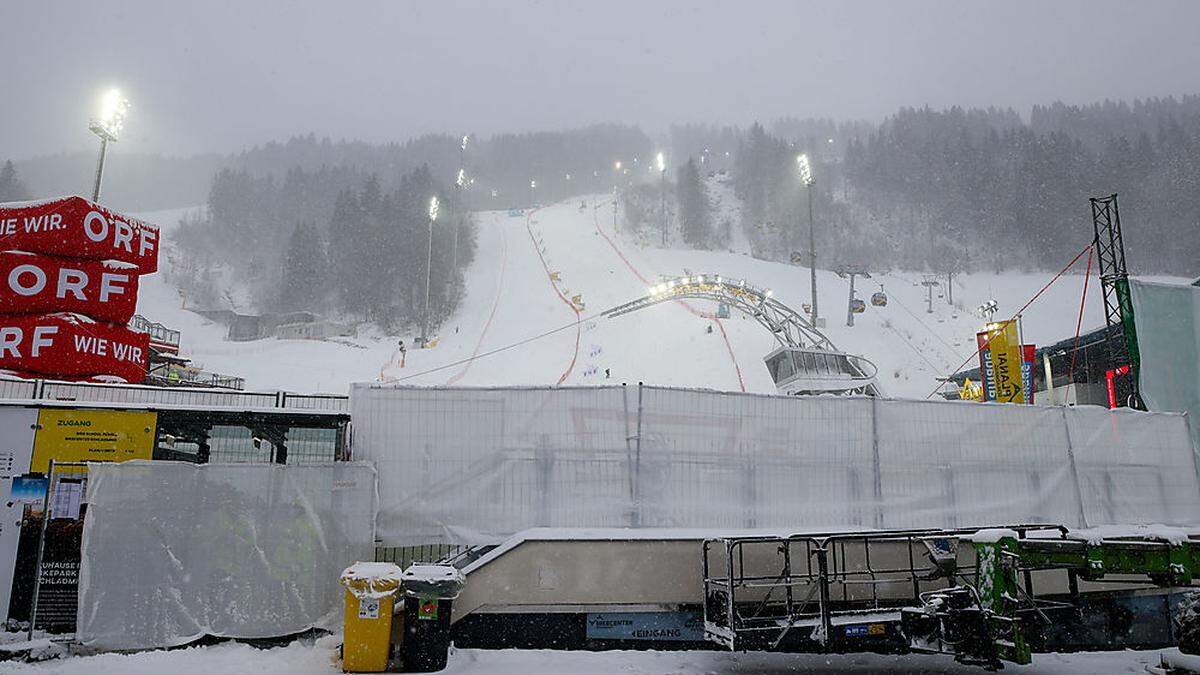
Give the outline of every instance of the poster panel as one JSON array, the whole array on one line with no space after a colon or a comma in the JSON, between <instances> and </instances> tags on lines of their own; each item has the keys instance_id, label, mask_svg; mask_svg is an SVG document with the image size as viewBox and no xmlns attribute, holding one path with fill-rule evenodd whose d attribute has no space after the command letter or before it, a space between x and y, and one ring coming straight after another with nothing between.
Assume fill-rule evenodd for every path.
<instances>
[{"instance_id":1,"label":"poster panel","mask_svg":"<svg viewBox=\"0 0 1200 675\"><path fill-rule=\"evenodd\" d=\"M30 444L32 449L26 468L32 475L17 477L24 503L20 505L21 526L15 553L10 596L6 605L9 620L29 621L36 574L38 541L43 519L47 519L42 568L42 585L39 593L37 628L55 632L72 632L75 628L82 529L86 517L87 467L56 464L71 462L122 462L129 459L151 459L156 433L156 412L95 409L43 409L36 412L30 427L37 427ZM56 462L47 515L42 509L51 458Z\"/></svg>"},{"instance_id":2,"label":"poster panel","mask_svg":"<svg viewBox=\"0 0 1200 675\"><path fill-rule=\"evenodd\" d=\"M42 409L37 418L38 429L33 445L33 453L30 471L47 472L50 458L60 462L117 462L135 459L150 459L153 452L156 428L156 413L140 411L121 411L97 409Z\"/></svg>"},{"instance_id":3,"label":"poster panel","mask_svg":"<svg viewBox=\"0 0 1200 675\"><path fill-rule=\"evenodd\" d=\"M0 412L0 619L7 619L20 537L20 527L29 490L23 488L29 482L21 476L29 471L38 410L31 408L1 407ZM38 509L44 492L44 484L37 494Z\"/></svg>"},{"instance_id":4,"label":"poster panel","mask_svg":"<svg viewBox=\"0 0 1200 675\"><path fill-rule=\"evenodd\" d=\"M980 362L985 400L1009 403L1026 403L1025 393L1029 390L1024 381L1024 353L1019 343L1016 321L1005 321L990 324L986 330L977 334L977 341L980 347Z\"/></svg>"},{"instance_id":5,"label":"poster panel","mask_svg":"<svg viewBox=\"0 0 1200 675\"><path fill-rule=\"evenodd\" d=\"M1033 375L1036 358L1036 345L1021 345L1022 360L1021 369L1023 389L1026 394L1026 403L1030 404L1034 404L1034 396ZM1047 390L1051 387L1052 383L1047 382Z\"/></svg>"}]
</instances>

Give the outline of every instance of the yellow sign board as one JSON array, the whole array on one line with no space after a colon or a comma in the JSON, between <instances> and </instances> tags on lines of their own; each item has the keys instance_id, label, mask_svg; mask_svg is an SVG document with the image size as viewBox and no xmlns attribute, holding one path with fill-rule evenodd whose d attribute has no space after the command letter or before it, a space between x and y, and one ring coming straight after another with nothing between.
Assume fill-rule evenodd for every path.
<instances>
[{"instance_id":1,"label":"yellow sign board","mask_svg":"<svg viewBox=\"0 0 1200 675\"><path fill-rule=\"evenodd\" d=\"M117 462L135 459L151 459L156 435L156 413L142 412L84 409L42 409L38 416L38 426L35 437L30 471L46 473L51 459L57 462L75 462L102 461Z\"/></svg>"},{"instance_id":2,"label":"yellow sign board","mask_svg":"<svg viewBox=\"0 0 1200 675\"><path fill-rule=\"evenodd\" d=\"M990 351L992 371L995 385L995 400L1001 402L1024 404L1025 400L1022 371L1022 355L1016 321L1006 321L997 324L995 329L989 331L991 337L988 347Z\"/></svg>"}]
</instances>

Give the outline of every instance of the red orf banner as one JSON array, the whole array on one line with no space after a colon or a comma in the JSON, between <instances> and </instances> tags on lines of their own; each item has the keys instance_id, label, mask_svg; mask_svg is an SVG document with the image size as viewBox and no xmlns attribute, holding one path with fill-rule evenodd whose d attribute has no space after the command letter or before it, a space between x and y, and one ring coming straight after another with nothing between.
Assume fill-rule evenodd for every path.
<instances>
[{"instance_id":1,"label":"red orf banner","mask_svg":"<svg viewBox=\"0 0 1200 675\"><path fill-rule=\"evenodd\" d=\"M9 251L0 253L0 315L35 314L62 312L75 312L97 320L120 324L126 324L135 312L139 280L137 270L112 263L78 260Z\"/></svg>"},{"instance_id":2,"label":"red orf banner","mask_svg":"<svg viewBox=\"0 0 1200 675\"><path fill-rule=\"evenodd\" d=\"M0 317L0 368L26 375L77 378L87 378L99 375L114 376L131 383L143 382L146 374L150 335L111 324L98 323L74 314L60 313L37 315Z\"/></svg>"},{"instance_id":3,"label":"red orf banner","mask_svg":"<svg viewBox=\"0 0 1200 675\"><path fill-rule=\"evenodd\" d=\"M117 213L77 195L48 200L0 204L0 250L15 250L89 260L114 260L134 264L141 275L157 271L159 236L157 227Z\"/></svg>"}]
</instances>

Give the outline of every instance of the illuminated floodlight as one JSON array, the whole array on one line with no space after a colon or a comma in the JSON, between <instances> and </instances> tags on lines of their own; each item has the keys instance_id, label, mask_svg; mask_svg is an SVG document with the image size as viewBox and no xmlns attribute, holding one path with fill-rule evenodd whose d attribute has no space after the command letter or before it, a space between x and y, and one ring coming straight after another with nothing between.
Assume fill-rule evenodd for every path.
<instances>
[{"instance_id":1,"label":"illuminated floodlight","mask_svg":"<svg viewBox=\"0 0 1200 675\"><path fill-rule=\"evenodd\" d=\"M460 188L466 186L467 180L465 174L465 169L460 168L457 175L455 183Z\"/></svg>"},{"instance_id":2,"label":"illuminated floodlight","mask_svg":"<svg viewBox=\"0 0 1200 675\"><path fill-rule=\"evenodd\" d=\"M797 162L800 179L805 186L811 186L813 183L813 179L811 167L809 160L806 154L802 154L797 157Z\"/></svg>"},{"instance_id":3,"label":"illuminated floodlight","mask_svg":"<svg viewBox=\"0 0 1200 675\"><path fill-rule=\"evenodd\" d=\"M129 102L123 96L119 90L114 88L106 92L102 98L98 116L89 127L91 131L107 141L117 141L123 128L129 107Z\"/></svg>"},{"instance_id":4,"label":"illuminated floodlight","mask_svg":"<svg viewBox=\"0 0 1200 675\"><path fill-rule=\"evenodd\" d=\"M460 149L464 151L468 145L469 137L468 135L463 135L461 142Z\"/></svg>"},{"instance_id":5,"label":"illuminated floodlight","mask_svg":"<svg viewBox=\"0 0 1200 675\"><path fill-rule=\"evenodd\" d=\"M617 160L614 164L614 166L615 170L620 171L622 167L622 162Z\"/></svg>"},{"instance_id":6,"label":"illuminated floodlight","mask_svg":"<svg viewBox=\"0 0 1200 675\"><path fill-rule=\"evenodd\" d=\"M665 171L665 158L663 153L659 152L656 157L656 165L659 171L661 172Z\"/></svg>"},{"instance_id":7,"label":"illuminated floodlight","mask_svg":"<svg viewBox=\"0 0 1200 675\"><path fill-rule=\"evenodd\" d=\"M437 196L433 196L430 201L428 213L431 221L436 221L439 213L439 201Z\"/></svg>"},{"instance_id":8,"label":"illuminated floodlight","mask_svg":"<svg viewBox=\"0 0 1200 675\"><path fill-rule=\"evenodd\" d=\"M530 188L532 189L536 188L536 180L531 180L530 183Z\"/></svg>"}]
</instances>

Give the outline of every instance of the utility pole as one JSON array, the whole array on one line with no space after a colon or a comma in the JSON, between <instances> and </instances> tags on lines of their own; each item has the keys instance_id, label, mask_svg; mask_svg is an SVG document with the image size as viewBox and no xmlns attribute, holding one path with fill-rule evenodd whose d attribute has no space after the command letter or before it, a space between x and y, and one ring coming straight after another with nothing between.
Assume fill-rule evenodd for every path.
<instances>
[{"instance_id":1,"label":"utility pole","mask_svg":"<svg viewBox=\"0 0 1200 675\"><path fill-rule=\"evenodd\" d=\"M107 148L108 143L117 141L122 130L129 106L128 102L119 91L114 89L106 93L102 101L100 116L89 125L89 130L100 138L101 143L92 196L94 202L99 200Z\"/></svg>"},{"instance_id":2,"label":"utility pole","mask_svg":"<svg viewBox=\"0 0 1200 675\"><path fill-rule=\"evenodd\" d=\"M430 201L428 213L429 217L428 240L425 293L425 298L422 325L421 346L425 347L428 343L429 335L430 292L433 236L433 229L439 210L439 201L435 195Z\"/></svg>"},{"instance_id":3,"label":"utility pole","mask_svg":"<svg viewBox=\"0 0 1200 675\"><path fill-rule=\"evenodd\" d=\"M935 280L927 278L920 283L927 288L927 313L932 314L933 312L932 308L933 288L939 285L939 282Z\"/></svg>"},{"instance_id":4,"label":"utility pole","mask_svg":"<svg viewBox=\"0 0 1200 675\"><path fill-rule=\"evenodd\" d=\"M92 195L92 202L98 202L101 188L102 178L107 146L109 140L107 136L101 136L101 145L94 183L94 189Z\"/></svg>"},{"instance_id":5,"label":"utility pole","mask_svg":"<svg viewBox=\"0 0 1200 675\"><path fill-rule=\"evenodd\" d=\"M850 327L854 327L855 280L856 276L861 276L867 279L871 278L870 273L863 268L844 266L835 272L841 278L849 278L849 294L846 325Z\"/></svg>"},{"instance_id":6,"label":"utility pole","mask_svg":"<svg viewBox=\"0 0 1200 675\"><path fill-rule=\"evenodd\" d=\"M665 187L665 174L666 168L664 155L660 152L656 156L657 167L660 173L660 191L661 203L660 208L661 230L661 243L664 248L667 244L667 223L666 210Z\"/></svg>"},{"instance_id":7,"label":"utility pole","mask_svg":"<svg viewBox=\"0 0 1200 675\"><path fill-rule=\"evenodd\" d=\"M818 305L815 240L815 230L813 212L812 192L814 181L809 160L806 154L802 154L797 157L798 170L801 181L806 188L809 226L809 251L811 298L811 318L813 327L819 327L818 318Z\"/></svg>"},{"instance_id":8,"label":"utility pole","mask_svg":"<svg viewBox=\"0 0 1200 675\"><path fill-rule=\"evenodd\" d=\"M953 281L954 271L947 271L946 295L947 299L947 304L953 306L953 297L952 293L953 285Z\"/></svg>"},{"instance_id":9,"label":"utility pole","mask_svg":"<svg viewBox=\"0 0 1200 675\"><path fill-rule=\"evenodd\" d=\"M614 186L612 202L613 218L613 229L614 233L618 231L618 200L616 187Z\"/></svg>"},{"instance_id":10,"label":"utility pole","mask_svg":"<svg viewBox=\"0 0 1200 675\"><path fill-rule=\"evenodd\" d=\"M458 270L457 253L460 231L466 217L465 190L468 183L466 172L466 163L465 152L469 139L469 135L463 135L460 147L460 169L456 178L456 188L458 192L458 200L460 213L455 225L453 236L452 257L452 266L451 271L453 288L457 289Z\"/></svg>"}]
</instances>

